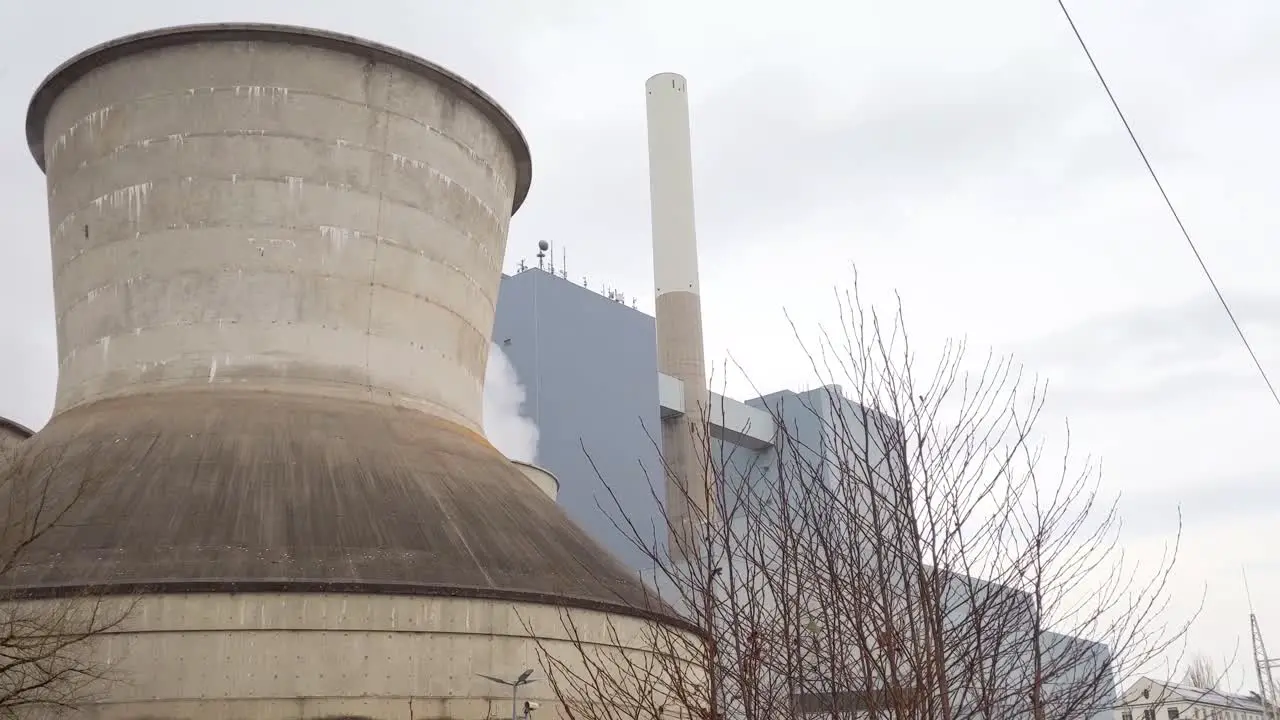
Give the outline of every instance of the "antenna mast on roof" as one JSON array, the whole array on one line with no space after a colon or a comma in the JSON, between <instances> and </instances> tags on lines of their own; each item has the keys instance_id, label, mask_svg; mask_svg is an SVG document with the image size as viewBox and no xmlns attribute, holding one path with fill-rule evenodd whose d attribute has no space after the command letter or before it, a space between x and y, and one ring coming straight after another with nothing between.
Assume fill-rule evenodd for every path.
<instances>
[{"instance_id":1,"label":"antenna mast on roof","mask_svg":"<svg viewBox=\"0 0 1280 720\"><path fill-rule=\"evenodd\" d=\"M1244 579L1250 614L1250 624L1255 668L1259 687L1259 695L1263 708L1263 715L1265 720L1277 720L1277 709L1276 704L1280 697L1277 692L1276 684L1271 672L1273 668L1280 666L1280 658L1272 658L1268 656L1258 620L1253 608L1251 596L1247 580L1247 574Z\"/></svg>"}]
</instances>

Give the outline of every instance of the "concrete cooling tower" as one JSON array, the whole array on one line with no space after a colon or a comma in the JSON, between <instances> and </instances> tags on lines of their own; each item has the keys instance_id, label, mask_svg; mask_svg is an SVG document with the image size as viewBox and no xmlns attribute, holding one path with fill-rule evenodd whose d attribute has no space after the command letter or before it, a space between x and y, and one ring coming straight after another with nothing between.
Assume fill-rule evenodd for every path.
<instances>
[{"instance_id":1,"label":"concrete cooling tower","mask_svg":"<svg viewBox=\"0 0 1280 720\"><path fill-rule=\"evenodd\" d=\"M64 525L34 546L5 584L32 603L82 592L141 593L137 609L94 648L125 681L109 684L89 709L96 718L483 718L510 715L510 690L478 676L512 677L538 664L527 622L554 648L564 648L561 608L572 609L582 627L599 627L606 612L634 623L680 623L652 601L638 579L572 523L544 492L481 435L482 386L510 218L530 190L531 164L526 141L510 117L481 90L433 63L364 40L302 28L226 24L157 30L112 41L73 58L49 76L30 102L28 144L47 179L60 368L55 411L48 425L24 445L21 473L51 478L58 498L87 486ZM522 691L522 698L550 700L546 681Z\"/></svg>"}]
</instances>

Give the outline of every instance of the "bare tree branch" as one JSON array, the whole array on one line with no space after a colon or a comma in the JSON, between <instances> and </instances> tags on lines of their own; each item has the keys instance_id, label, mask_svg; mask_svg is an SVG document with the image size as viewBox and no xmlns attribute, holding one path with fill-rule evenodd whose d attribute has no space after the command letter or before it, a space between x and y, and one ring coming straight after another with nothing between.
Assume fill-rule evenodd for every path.
<instances>
[{"instance_id":1,"label":"bare tree branch","mask_svg":"<svg viewBox=\"0 0 1280 720\"><path fill-rule=\"evenodd\" d=\"M72 711L100 696L111 682L119 682L109 659L96 650L97 639L118 629L136 608L136 598L129 596L105 596L95 591L36 593L26 587L22 577L48 559L47 553L33 561L31 549L56 538L54 534L70 526L76 509L96 490L94 462L76 470L71 482L60 474L71 472L58 455L62 450L43 449L29 442L16 447L0 461L0 717L18 717L34 711L63 710Z\"/></svg>"}]
</instances>

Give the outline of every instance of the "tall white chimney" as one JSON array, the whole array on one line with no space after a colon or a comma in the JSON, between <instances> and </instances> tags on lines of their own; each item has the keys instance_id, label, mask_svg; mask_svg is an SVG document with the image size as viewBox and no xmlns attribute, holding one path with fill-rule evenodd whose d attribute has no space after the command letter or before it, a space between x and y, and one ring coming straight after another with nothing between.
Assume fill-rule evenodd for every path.
<instances>
[{"instance_id":1,"label":"tall white chimney","mask_svg":"<svg viewBox=\"0 0 1280 720\"><path fill-rule=\"evenodd\" d=\"M671 550L678 556L687 555L695 546L698 524L707 518L711 491L705 451L706 430L704 419L708 396L706 378L695 228L689 111L686 78L674 73L660 73L646 82L652 229L654 261L658 370L683 382L685 414L663 420L663 453L667 465L666 508L669 517Z\"/></svg>"}]
</instances>

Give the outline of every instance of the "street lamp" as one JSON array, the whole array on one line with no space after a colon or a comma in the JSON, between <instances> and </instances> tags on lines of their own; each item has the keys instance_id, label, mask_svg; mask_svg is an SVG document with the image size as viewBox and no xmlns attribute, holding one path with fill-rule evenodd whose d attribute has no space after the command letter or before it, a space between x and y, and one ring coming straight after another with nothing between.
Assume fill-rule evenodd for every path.
<instances>
[{"instance_id":1,"label":"street lamp","mask_svg":"<svg viewBox=\"0 0 1280 720\"><path fill-rule=\"evenodd\" d=\"M534 671L531 669L527 669L514 680L506 680L483 674L478 674L479 676L489 680L512 688L512 720L518 720L518 689L523 686L537 681L534 679L530 679Z\"/></svg>"}]
</instances>

